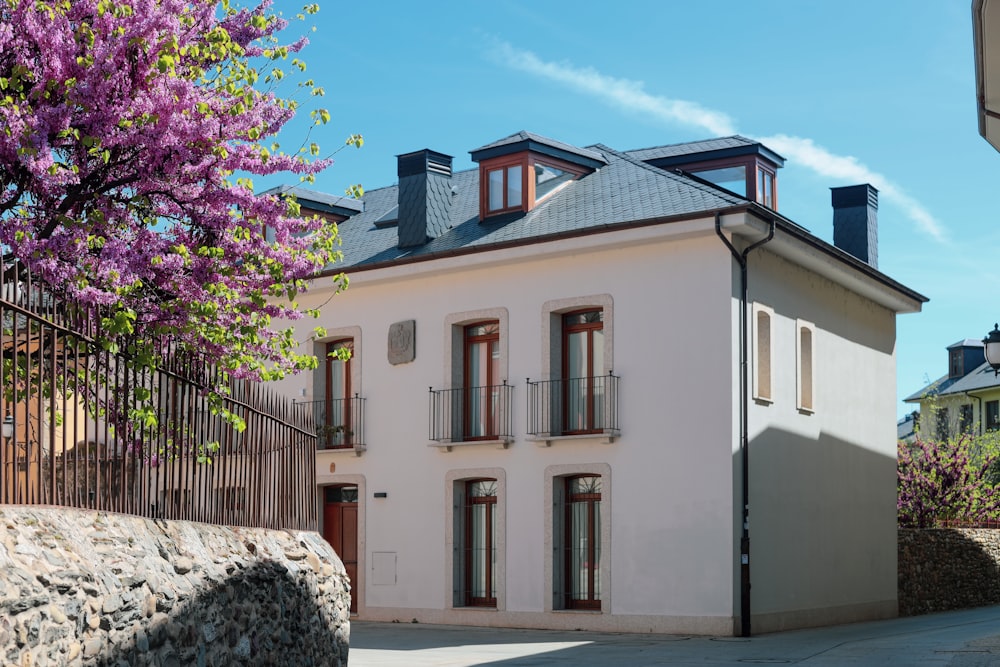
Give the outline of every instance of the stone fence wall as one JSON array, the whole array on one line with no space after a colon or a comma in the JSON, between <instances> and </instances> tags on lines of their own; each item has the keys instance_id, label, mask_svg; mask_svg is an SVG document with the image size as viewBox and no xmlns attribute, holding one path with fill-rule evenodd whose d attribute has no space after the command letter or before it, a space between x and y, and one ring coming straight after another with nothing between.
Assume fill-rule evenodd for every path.
<instances>
[{"instance_id":1,"label":"stone fence wall","mask_svg":"<svg viewBox=\"0 0 1000 667\"><path fill-rule=\"evenodd\" d=\"M1000 529L943 528L939 529L898 529L898 583L899 615L906 616L987 605L1000 604Z\"/></svg>"},{"instance_id":2,"label":"stone fence wall","mask_svg":"<svg viewBox=\"0 0 1000 667\"><path fill-rule=\"evenodd\" d=\"M329 545L317 533L224 527L183 521L167 522L109 513L44 507L0 506L0 665L184 665L201 666L277 664L346 666L349 625L349 586L344 567Z\"/></svg>"}]
</instances>

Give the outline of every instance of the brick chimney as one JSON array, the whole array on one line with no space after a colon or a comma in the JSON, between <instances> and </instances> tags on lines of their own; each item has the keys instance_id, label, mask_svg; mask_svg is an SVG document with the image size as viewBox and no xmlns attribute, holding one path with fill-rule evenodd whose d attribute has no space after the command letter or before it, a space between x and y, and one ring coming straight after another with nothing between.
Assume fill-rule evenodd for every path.
<instances>
[{"instance_id":1,"label":"brick chimney","mask_svg":"<svg viewBox=\"0 0 1000 667\"><path fill-rule=\"evenodd\" d=\"M440 235L450 226L452 160L451 156L425 149L397 156L398 164L398 248L406 248L419 246Z\"/></svg>"},{"instance_id":2,"label":"brick chimney","mask_svg":"<svg viewBox=\"0 0 1000 667\"><path fill-rule=\"evenodd\" d=\"M869 184L831 188L833 209L834 245L877 269L877 249L878 245L877 230L878 191Z\"/></svg>"}]
</instances>

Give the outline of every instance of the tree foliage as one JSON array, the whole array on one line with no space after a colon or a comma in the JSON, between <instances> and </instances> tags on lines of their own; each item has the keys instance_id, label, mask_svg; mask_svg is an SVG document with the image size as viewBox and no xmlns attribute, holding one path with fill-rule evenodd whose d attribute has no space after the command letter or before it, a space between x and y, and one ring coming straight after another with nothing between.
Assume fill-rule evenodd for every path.
<instances>
[{"instance_id":1,"label":"tree foliage","mask_svg":"<svg viewBox=\"0 0 1000 667\"><path fill-rule=\"evenodd\" d=\"M338 259L336 227L316 217L302 218L294 200L255 195L250 177L288 171L308 179L329 164L309 142L285 153L273 138L297 111L298 100L323 94L311 79L299 80L288 97L278 96L287 69L304 77L305 65L294 56L306 42L282 43L277 36L287 22L270 11L268 0L250 10L211 0L0 0L0 245L6 262L18 260L71 300L102 310L102 345L125 349L154 366L159 348L145 343L158 335L170 336L171 350L207 353L232 376L271 379L317 363L310 355L299 355L290 329L272 329L274 318L295 319L305 314L295 300L312 274ZM313 111L314 125L329 121L328 111ZM351 136L346 143L360 145L360 136Z\"/></svg>"},{"instance_id":2,"label":"tree foliage","mask_svg":"<svg viewBox=\"0 0 1000 667\"><path fill-rule=\"evenodd\" d=\"M898 478L897 515L900 526L923 528L936 526L948 522L975 524L1000 519L1000 492L995 487L998 456L998 438L994 432L976 438L966 433L947 440L924 439L919 433L913 444L900 441L898 445Z\"/></svg>"}]
</instances>

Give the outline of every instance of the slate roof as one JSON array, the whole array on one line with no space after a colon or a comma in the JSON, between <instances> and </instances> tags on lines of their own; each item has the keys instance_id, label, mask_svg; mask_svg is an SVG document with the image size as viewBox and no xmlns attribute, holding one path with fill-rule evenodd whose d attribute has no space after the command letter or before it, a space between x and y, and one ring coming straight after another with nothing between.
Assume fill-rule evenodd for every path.
<instances>
[{"instance_id":1,"label":"slate roof","mask_svg":"<svg viewBox=\"0 0 1000 667\"><path fill-rule=\"evenodd\" d=\"M697 161L737 157L749 155L761 155L779 167L783 166L785 159L759 142L739 135L733 136L626 151L629 155L663 168L682 165L692 161L692 157L697 156Z\"/></svg>"},{"instance_id":2,"label":"slate roof","mask_svg":"<svg viewBox=\"0 0 1000 667\"><path fill-rule=\"evenodd\" d=\"M950 379L946 376L904 399L905 402L915 402L931 396L937 396L958 395L966 392L1000 388L1000 377L996 376L993 369L989 364L985 362L964 376Z\"/></svg>"},{"instance_id":3,"label":"slate roof","mask_svg":"<svg viewBox=\"0 0 1000 667\"><path fill-rule=\"evenodd\" d=\"M771 156L777 165L784 160L758 142L738 136L624 152L599 144L580 148L527 132L519 132L472 151L476 159L531 150L550 155L560 155L590 170L580 178L562 184L527 212L516 212L479 219L479 168L458 172L450 177L450 200L447 206L435 206L435 217L429 224L436 236L423 244L399 249L398 216L399 185L367 191L361 201L364 209L339 223L343 258L331 271L350 271L551 240L643 224L662 224L677 220L711 217L718 211L758 210L762 216L771 217L783 232L914 300L928 300L845 252L816 237L783 216L701 178L644 161L643 156L660 155L656 162L694 155L686 162L701 161L725 151ZM343 197L323 203L322 194L295 187L301 204L312 198L324 207L343 204Z\"/></svg>"},{"instance_id":4,"label":"slate roof","mask_svg":"<svg viewBox=\"0 0 1000 667\"><path fill-rule=\"evenodd\" d=\"M264 195L283 194L293 195L299 200L310 202L310 207L315 210L338 213L349 216L353 215L364 210L363 201L346 197L333 195L297 186L282 185L265 191L260 194Z\"/></svg>"},{"instance_id":5,"label":"slate roof","mask_svg":"<svg viewBox=\"0 0 1000 667\"><path fill-rule=\"evenodd\" d=\"M364 211L339 224L344 260L337 269L361 268L398 260L487 247L493 245L542 240L566 234L580 233L638 221L675 216L703 214L747 204L747 200L708 184L651 166L631 156L602 145L583 148L606 165L560 188L527 213L479 220L479 169L456 172L451 179L452 199L446 232L421 246L399 250L396 226L379 222L397 205L398 185L367 191L363 197Z\"/></svg>"},{"instance_id":6,"label":"slate roof","mask_svg":"<svg viewBox=\"0 0 1000 667\"><path fill-rule=\"evenodd\" d=\"M739 135L735 135L727 137L715 138L701 141L687 142L626 151L630 155L641 160L648 160L666 157L680 156L719 150L752 146L758 143Z\"/></svg>"}]
</instances>

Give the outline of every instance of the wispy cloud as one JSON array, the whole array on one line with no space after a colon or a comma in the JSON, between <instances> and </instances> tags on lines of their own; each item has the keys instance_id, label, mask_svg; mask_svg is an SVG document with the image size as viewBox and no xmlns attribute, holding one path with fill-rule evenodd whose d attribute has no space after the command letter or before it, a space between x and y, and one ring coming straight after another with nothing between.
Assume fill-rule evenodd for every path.
<instances>
[{"instance_id":1,"label":"wispy cloud","mask_svg":"<svg viewBox=\"0 0 1000 667\"><path fill-rule=\"evenodd\" d=\"M716 136L737 134L736 123L728 114L704 107L695 102L673 99L647 92L642 82L608 76L590 67L577 67L570 64L544 61L530 51L518 49L505 42L496 42L491 55L504 65L544 79L556 82L597 98L610 105L630 112L644 114L666 124L678 124L696 127ZM805 167L822 176L852 184L864 182L871 183L879 190L881 198L898 207L929 236L940 242L946 239L944 228L924 206L885 176L869 168L852 156L837 155L816 144L812 139L779 134L767 137L754 137L791 161L795 165Z\"/></svg>"}]
</instances>

